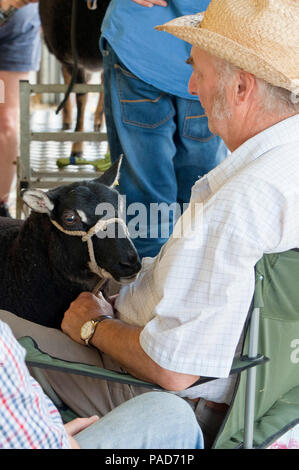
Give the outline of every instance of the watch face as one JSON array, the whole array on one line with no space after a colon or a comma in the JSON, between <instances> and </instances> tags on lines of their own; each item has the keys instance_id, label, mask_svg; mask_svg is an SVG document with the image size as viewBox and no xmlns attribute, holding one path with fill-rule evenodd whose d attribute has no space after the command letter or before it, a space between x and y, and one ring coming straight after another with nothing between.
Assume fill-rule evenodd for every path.
<instances>
[{"instance_id":1,"label":"watch face","mask_svg":"<svg viewBox=\"0 0 299 470\"><path fill-rule=\"evenodd\" d=\"M82 326L81 331L81 339L84 340L88 339L93 332L94 326L92 321L88 321Z\"/></svg>"}]
</instances>

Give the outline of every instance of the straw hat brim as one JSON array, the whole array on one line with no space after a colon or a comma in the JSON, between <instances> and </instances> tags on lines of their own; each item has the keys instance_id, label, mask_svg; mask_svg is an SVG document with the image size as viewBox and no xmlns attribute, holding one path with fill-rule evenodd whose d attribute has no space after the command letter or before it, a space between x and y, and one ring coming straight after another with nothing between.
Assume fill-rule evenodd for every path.
<instances>
[{"instance_id":1,"label":"straw hat brim","mask_svg":"<svg viewBox=\"0 0 299 470\"><path fill-rule=\"evenodd\" d=\"M167 32L203 50L224 60L241 69L251 73L257 77L273 85L287 89L292 92L298 93L299 87L299 81L298 77L294 77L290 78L277 69L270 63L253 51L230 39L217 33L204 28L200 26L206 12L202 12L195 15L191 15L175 19L163 25L158 25L154 29Z\"/></svg>"}]
</instances>

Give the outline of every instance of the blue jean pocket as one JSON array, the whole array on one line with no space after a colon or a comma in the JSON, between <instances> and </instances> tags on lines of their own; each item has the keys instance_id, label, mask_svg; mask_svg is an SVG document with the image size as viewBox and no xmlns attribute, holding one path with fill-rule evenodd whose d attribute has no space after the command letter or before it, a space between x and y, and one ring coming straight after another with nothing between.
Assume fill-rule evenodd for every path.
<instances>
[{"instance_id":1,"label":"blue jean pocket","mask_svg":"<svg viewBox=\"0 0 299 470\"><path fill-rule=\"evenodd\" d=\"M118 92L123 122L132 125L145 128L156 128L163 124L175 115L175 109L169 96L150 85L144 82L126 69L115 63Z\"/></svg>"},{"instance_id":2,"label":"blue jean pocket","mask_svg":"<svg viewBox=\"0 0 299 470\"><path fill-rule=\"evenodd\" d=\"M215 135L211 133L208 127L208 119L204 112L204 110L199 102L195 101L191 101L187 108L184 123L183 132L183 136L191 139L203 142L207 142L211 140Z\"/></svg>"}]
</instances>

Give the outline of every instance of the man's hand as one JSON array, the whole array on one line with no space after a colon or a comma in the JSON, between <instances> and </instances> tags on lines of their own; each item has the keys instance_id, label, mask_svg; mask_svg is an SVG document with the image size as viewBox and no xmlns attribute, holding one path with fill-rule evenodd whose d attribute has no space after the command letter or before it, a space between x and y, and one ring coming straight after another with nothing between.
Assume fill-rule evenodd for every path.
<instances>
[{"instance_id":1,"label":"man's hand","mask_svg":"<svg viewBox=\"0 0 299 470\"><path fill-rule=\"evenodd\" d=\"M72 302L69 308L65 313L61 326L63 332L70 336L75 341L81 344L86 344L81 339L80 335L82 326L86 321L97 318L101 315L109 315L114 316L114 313L112 305L106 301L101 293L97 297L89 292L83 292L78 296L76 300Z\"/></svg>"},{"instance_id":2,"label":"man's hand","mask_svg":"<svg viewBox=\"0 0 299 470\"><path fill-rule=\"evenodd\" d=\"M18 8L20 8L31 3L36 3L40 0L1 0L0 4L2 9L5 10L6 10L11 7Z\"/></svg>"},{"instance_id":3,"label":"man's hand","mask_svg":"<svg viewBox=\"0 0 299 470\"><path fill-rule=\"evenodd\" d=\"M64 425L65 430L68 435L68 436L72 449L79 449L80 447L77 442L74 438L74 436L99 420L99 416L95 415L88 418L79 418L75 419Z\"/></svg>"},{"instance_id":4,"label":"man's hand","mask_svg":"<svg viewBox=\"0 0 299 470\"><path fill-rule=\"evenodd\" d=\"M168 4L166 1L162 0L131 0L134 2L142 6L149 7L153 7L154 5L163 6L165 7L169 5Z\"/></svg>"},{"instance_id":5,"label":"man's hand","mask_svg":"<svg viewBox=\"0 0 299 470\"><path fill-rule=\"evenodd\" d=\"M107 300L113 308L115 311L115 304L117 297L118 299L119 294L115 294L107 298Z\"/></svg>"}]
</instances>

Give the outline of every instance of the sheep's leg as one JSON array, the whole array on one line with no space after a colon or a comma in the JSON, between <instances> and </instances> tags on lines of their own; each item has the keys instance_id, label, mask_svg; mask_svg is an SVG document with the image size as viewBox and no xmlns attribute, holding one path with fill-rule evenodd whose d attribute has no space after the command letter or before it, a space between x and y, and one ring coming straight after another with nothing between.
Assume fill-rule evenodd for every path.
<instances>
[{"instance_id":1,"label":"sheep's leg","mask_svg":"<svg viewBox=\"0 0 299 470\"><path fill-rule=\"evenodd\" d=\"M94 131L99 132L103 124L105 119L104 112L104 93L100 91L97 107L95 112L94 121ZM103 72L101 72L101 83L103 83Z\"/></svg>"},{"instance_id":2,"label":"sheep's leg","mask_svg":"<svg viewBox=\"0 0 299 470\"><path fill-rule=\"evenodd\" d=\"M62 110L62 129L65 130L71 129L72 125L72 109L71 98L70 95L68 99L65 104L65 105ZM71 75L69 70L68 67L62 64L62 72L65 84L69 84L71 79Z\"/></svg>"}]
</instances>

